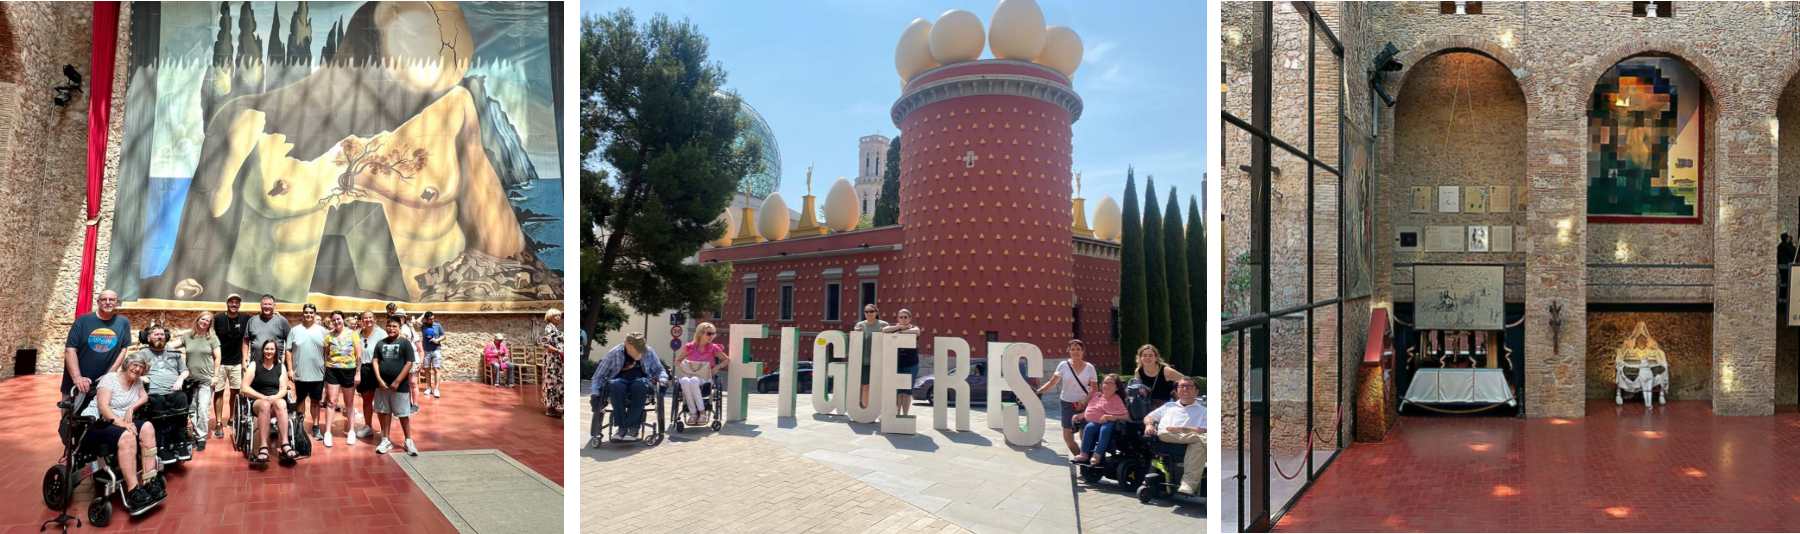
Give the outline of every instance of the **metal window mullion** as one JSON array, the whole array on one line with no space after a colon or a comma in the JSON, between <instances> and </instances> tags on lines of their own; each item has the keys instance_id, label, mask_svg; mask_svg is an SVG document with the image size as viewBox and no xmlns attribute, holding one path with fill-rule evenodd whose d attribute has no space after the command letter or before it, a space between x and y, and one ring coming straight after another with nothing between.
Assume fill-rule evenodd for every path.
<instances>
[{"instance_id":1,"label":"metal window mullion","mask_svg":"<svg viewBox=\"0 0 1800 534\"><path fill-rule=\"evenodd\" d=\"M1271 274L1270 257L1271 201L1272 197L1270 159L1271 137L1267 135L1272 115L1271 89L1273 32L1273 2L1261 5L1263 11L1262 30L1254 57L1252 99L1252 118L1255 131L1263 133L1252 146L1252 175L1256 204L1254 216L1252 242L1257 248L1253 253L1258 263L1259 277L1254 296L1254 311L1268 312L1270 305L1270 288ZM1249 531L1271 531L1270 402L1269 347L1270 329L1266 326L1251 333L1250 371L1257 383L1251 413L1251 458L1247 466L1254 484L1250 502L1251 523Z\"/></svg>"},{"instance_id":2,"label":"metal window mullion","mask_svg":"<svg viewBox=\"0 0 1800 534\"><path fill-rule=\"evenodd\" d=\"M1308 308L1305 322L1306 360L1305 425L1303 430L1307 439L1301 441L1306 444L1303 460L1309 482L1313 479L1310 440L1315 422L1313 412L1315 400L1313 394L1315 338L1313 330L1316 318L1314 310ZM1305 273L1306 298L1309 303L1314 300L1315 240L1314 218L1316 186L1314 178L1315 166L1308 163L1306 177L1306 196L1305 200L1306 248ZM1309 17L1307 27L1307 115L1307 152L1308 156L1316 154L1315 133L1316 106L1315 47L1314 18Z\"/></svg>"}]
</instances>

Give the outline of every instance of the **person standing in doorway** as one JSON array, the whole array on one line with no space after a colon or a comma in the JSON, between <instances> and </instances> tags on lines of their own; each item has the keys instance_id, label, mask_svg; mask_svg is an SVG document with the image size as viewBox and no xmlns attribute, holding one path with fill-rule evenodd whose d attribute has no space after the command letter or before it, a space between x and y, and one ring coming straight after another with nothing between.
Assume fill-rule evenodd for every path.
<instances>
[{"instance_id":1,"label":"person standing in doorway","mask_svg":"<svg viewBox=\"0 0 1800 534\"><path fill-rule=\"evenodd\" d=\"M101 291L96 298L96 310L77 318L72 325L65 341L64 359L65 375L62 380L60 392L66 395L73 389L86 394L92 389L94 382L117 368L124 347L132 338L128 319L116 313L120 300L117 293L109 289Z\"/></svg>"},{"instance_id":2,"label":"person standing in doorway","mask_svg":"<svg viewBox=\"0 0 1800 534\"><path fill-rule=\"evenodd\" d=\"M238 416L237 403L243 383L244 358L247 344L246 335L250 316L240 313L242 297L234 292L228 296L225 302L227 311L214 315L212 328L218 343L220 382L219 387L225 391L223 402L216 406L215 419L222 421L234 421ZM229 425L221 424L213 433L214 438L223 438L222 428ZM224 418L229 411L230 419Z\"/></svg>"},{"instance_id":3,"label":"person standing in doorway","mask_svg":"<svg viewBox=\"0 0 1800 534\"><path fill-rule=\"evenodd\" d=\"M1059 363L1051 378L1034 392L1040 396L1051 389L1060 385L1059 394L1059 409L1063 438L1072 456L1081 453L1080 448L1075 438L1076 425L1073 421L1074 415L1085 410L1087 401L1091 393L1086 385L1097 380L1097 370L1091 363L1085 362L1085 345L1080 339L1070 339L1067 348L1069 359Z\"/></svg>"},{"instance_id":4,"label":"person standing in doorway","mask_svg":"<svg viewBox=\"0 0 1800 534\"><path fill-rule=\"evenodd\" d=\"M423 314L422 321L423 327L421 332L422 340L421 344L424 351L420 369L423 386L428 394L435 398L441 398L441 386L438 372L442 367L441 354L441 345L445 334L442 325L436 321L434 312L427 311Z\"/></svg>"},{"instance_id":5,"label":"person standing in doorway","mask_svg":"<svg viewBox=\"0 0 1800 534\"><path fill-rule=\"evenodd\" d=\"M288 367L296 396L299 413L310 416L311 439L322 440L323 436L320 426L321 410L325 386L326 328L318 323L317 309L315 305L308 303L302 307L301 326L290 331L285 344L285 349L289 356L285 362Z\"/></svg>"}]
</instances>

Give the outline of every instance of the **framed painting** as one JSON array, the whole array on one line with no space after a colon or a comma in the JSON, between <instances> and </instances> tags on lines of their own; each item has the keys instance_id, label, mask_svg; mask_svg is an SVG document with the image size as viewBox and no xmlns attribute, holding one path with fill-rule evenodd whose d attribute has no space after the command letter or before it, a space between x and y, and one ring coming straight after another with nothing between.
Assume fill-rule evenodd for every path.
<instances>
[{"instance_id":1,"label":"framed painting","mask_svg":"<svg viewBox=\"0 0 1800 534\"><path fill-rule=\"evenodd\" d=\"M1705 92L1699 80L1681 61L1670 57L1638 57L1619 62L1606 72L1594 88L1588 112L1588 216L1591 223L1656 223L1701 224L1704 216L1704 142Z\"/></svg>"}]
</instances>

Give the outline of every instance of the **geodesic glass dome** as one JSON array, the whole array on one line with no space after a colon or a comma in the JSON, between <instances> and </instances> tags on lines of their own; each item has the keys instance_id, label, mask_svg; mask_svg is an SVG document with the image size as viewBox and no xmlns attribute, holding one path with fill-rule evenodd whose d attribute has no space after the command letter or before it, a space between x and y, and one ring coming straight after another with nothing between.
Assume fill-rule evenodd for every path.
<instances>
[{"instance_id":1,"label":"geodesic glass dome","mask_svg":"<svg viewBox=\"0 0 1800 534\"><path fill-rule=\"evenodd\" d=\"M750 195L756 198L766 198L779 187L781 172L780 150L774 134L768 124L756 110L744 100L740 99L739 117L747 124L734 146L741 148L747 139L757 139L760 143L761 160L764 168L743 178L748 184ZM740 184L738 191L742 191L744 185Z\"/></svg>"}]
</instances>

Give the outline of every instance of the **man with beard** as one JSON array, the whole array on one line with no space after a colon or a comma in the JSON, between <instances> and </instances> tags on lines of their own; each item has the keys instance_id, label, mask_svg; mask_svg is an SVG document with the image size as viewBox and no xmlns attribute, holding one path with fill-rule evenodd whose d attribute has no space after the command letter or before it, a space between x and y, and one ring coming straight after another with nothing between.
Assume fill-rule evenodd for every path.
<instances>
[{"instance_id":1,"label":"man with beard","mask_svg":"<svg viewBox=\"0 0 1800 534\"><path fill-rule=\"evenodd\" d=\"M323 440L319 427L321 404L325 387L325 350L326 328L318 323L317 310L315 305L308 303L302 306L302 326L291 330L284 347L289 356L286 361L301 413L309 415L312 426L312 440Z\"/></svg>"},{"instance_id":2,"label":"man with beard","mask_svg":"<svg viewBox=\"0 0 1800 534\"><path fill-rule=\"evenodd\" d=\"M138 354L148 357L149 365L145 378L149 400L148 408L150 414L163 414L178 411L188 406L188 396L179 388L189 375L185 355L167 349L168 331L164 326L152 326L147 331L147 346L139 350ZM191 452L188 448L187 440L178 438L185 425L154 423L158 445L157 458L164 465L191 459Z\"/></svg>"},{"instance_id":3,"label":"man with beard","mask_svg":"<svg viewBox=\"0 0 1800 534\"><path fill-rule=\"evenodd\" d=\"M65 372L60 391L66 395L72 388L83 393L90 392L94 382L118 366L119 358L123 348L131 338L129 320L116 313L119 300L117 292L103 289L96 298L96 310L77 318L72 325L65 342L64 360Z\"/></svg>"},{"instance_id":4,"label":"man with beard","mask_svg":"<svg viewBox=\"0 0 1800 534\"><path fill-rule=\"evenodd\" d=\"M241 296L234 293L226 298L226 311L214 316L212 329L217 338L222 385L227 394L226 403L215 407L216 418L226 421L237 420L237 398L242 387L243 369L243 360L247 343L245 337L249 316L240 313ZM214 429L213 438L223 438L222 428L230 425L220 425L221 429ZM232 419L222 419L227 405Z\"/></svg>"}]
</instances>

